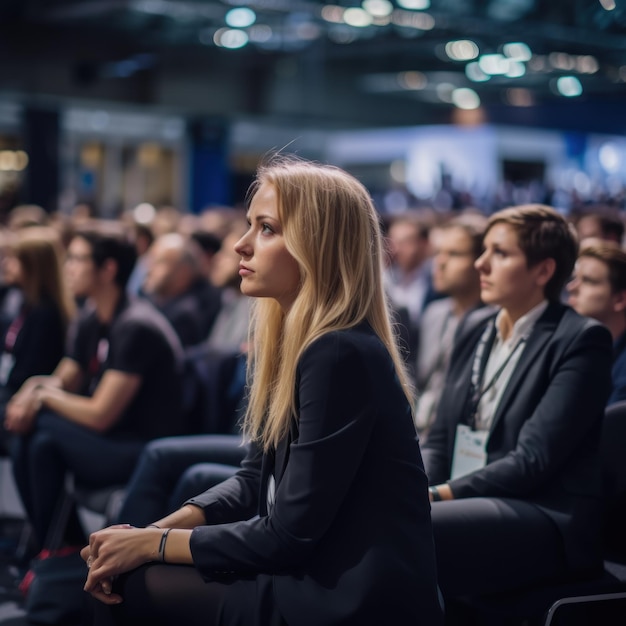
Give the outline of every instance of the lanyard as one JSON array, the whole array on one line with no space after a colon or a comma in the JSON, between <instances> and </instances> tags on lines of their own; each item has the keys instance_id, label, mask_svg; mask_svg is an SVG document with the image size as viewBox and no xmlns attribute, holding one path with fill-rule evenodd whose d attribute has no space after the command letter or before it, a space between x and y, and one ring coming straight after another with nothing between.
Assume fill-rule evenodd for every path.
<instances>
[{"instance_id":1,"label":"lanyard","mask_svg":"<svg viewBox=\"0 0 626 626\"><path fill-rule=\"evenodd\" d=\"M491 343L493 335L495 331L495 320L494 323L486 327L479 342L472 365L471 380L471 388L470 425L473 431L476 429L477 416L480 402L483 396L495 385L513 357L524 344L527 340L528 334L523 335L518 341L489 381L485 385L483 380L487 366L488 358L483 358L487 344Z\"/></svg>"},{"instance_id":2,"label":"lanyard","mask_svg":"<svg viewBox=\"0 0 626 626\"><path fill-rule=\"evenodd\" d=\"M5 337L5 352L12 352L16 342L19 334L23 326L25 316L22 311L12 322L7 330Z\"/></svg>"}]
</instances>

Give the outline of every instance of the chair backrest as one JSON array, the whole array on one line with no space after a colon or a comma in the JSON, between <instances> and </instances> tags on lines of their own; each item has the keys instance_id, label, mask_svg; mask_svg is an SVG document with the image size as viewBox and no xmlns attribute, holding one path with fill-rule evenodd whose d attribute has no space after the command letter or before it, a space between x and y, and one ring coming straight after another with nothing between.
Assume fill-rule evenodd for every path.
<instances>
[{"instance_id":1,"label":"chair backrest","mask_svg":"<svg viewBox=\"0 0 626 626\"><path fill-rule=\"evenodd\" d=\"M611 405L606 409L603 423L600 448L604 488L604 509L605 525L603 536L605 543L605 551L608 558L622 562L626 561L626 543L623 530L626 526L626 400Z\"/></svg>"},{"instance_id":2,"label":"chair backrest","mask_svg":"<svg viewBox=\"0 0 626 626\"><path fill-rule=\"evenodd\" d=\"M605 493L605 499L611 500L626 497L626 400L607 406L603 423L600 448L602 460L602 468Z\"/></svg>"},{"instance_id":3,"label":"chair backrest","mask_svg":"<svg viewBox=\"0 0 626 626\"><path fill-rule=\"evenodd\" d=\"M225 352L212 348L206 343L186 350L185 365L184 419L187 429L187 434L210 433L234 433L237 416L237 409L244 392L245 376L240 385L236 384L239 367L246 360L237 352Z\"/></svg>"}]
</instances>

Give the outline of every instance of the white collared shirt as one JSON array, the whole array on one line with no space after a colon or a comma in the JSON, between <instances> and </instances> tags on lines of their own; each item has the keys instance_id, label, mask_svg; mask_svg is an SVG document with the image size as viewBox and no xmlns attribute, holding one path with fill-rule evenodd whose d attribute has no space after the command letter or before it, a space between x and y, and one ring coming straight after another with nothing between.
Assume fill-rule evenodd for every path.
<instances>
[{"instance_id":1,"label":"white collared shirt","mask_svg":"<svg viewBox=\"0 0 626 626\"><path fill-rule=\"evenodd\" d=\"M486 365L481 388L490 387L480 398L476 418L476 429L481 430L489 430L505 389L515 369L535 324L547 308L548 301L544 300L515 322L511 333L508 339L503 340L500 330L503 312L498 313L495 321L496 327L496 336ZM495 376L496 380L490 385ZM502 372L498 373L503 366Z\"/></svg>"}]
</instances>

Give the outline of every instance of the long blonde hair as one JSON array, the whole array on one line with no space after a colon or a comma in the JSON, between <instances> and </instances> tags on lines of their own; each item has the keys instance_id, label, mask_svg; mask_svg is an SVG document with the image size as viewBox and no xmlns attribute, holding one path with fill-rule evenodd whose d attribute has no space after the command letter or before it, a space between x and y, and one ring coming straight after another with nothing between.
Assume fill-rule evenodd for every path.
<instances>
[{"instance_id":1,"label":"long blonde hair","mask_svg":"<svg viewBox=\"0 0 626 626\"><path fill-rule=\"evenodd\" d=\"M249 397L244 426L244 435L261 443L265 450L277 445L288 430L291 416L295 414L295 380L297 363L303 352L314 340L331 331L349 328L367 320L389 351L408 400L412 404L412 389L396 344L382 282L382 264L383 248L378 216L366 189L359 181L339 168L314 163L281 155L260 167L251 190L252 197L261 184L272 184L278 196L278 210L287 249L300 266L301 284L297 297L287 313L272 298L259 298L254 305L250 328L252 354L248 364Z\"/></svg>"},{"instance_id":2,"label":"long blonde hair","mask_svg":"<svg viewBox=\"0 0 626 626\"><path fill-rule=\"evenodd\" d=\"M37 306L46 300L51 303L57 308L66 328L74 312L74 304L65 285L62 263L63 255L62 246L57 232L50 227L40 226L32 226L20 230L15 239L9 246L12 252L20 262L24 276L21 286L25 302L28 306Z\"/></svg>"}]
</instances>

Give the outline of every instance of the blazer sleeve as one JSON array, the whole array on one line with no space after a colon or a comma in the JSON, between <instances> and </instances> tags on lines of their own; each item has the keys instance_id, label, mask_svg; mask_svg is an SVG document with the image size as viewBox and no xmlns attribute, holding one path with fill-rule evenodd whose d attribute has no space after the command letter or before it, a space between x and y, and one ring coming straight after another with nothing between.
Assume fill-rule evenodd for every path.
<instances>
[{"instance_id":1,"label":"blazer sleeve","mask_svg":"<svg viewBox=\"0 0 626 626\"><path fill-rule=\"evenodd\" d=\"M369 440L377 410L371 389L372 381L368 382L369 361L352 341L343 338L341 333L329 333L316 341L305 351L298 366L299 438L291 444L286 470L276 490L274 505L269 515L243 522L195 528L190 543L195 566L207 577L216 572L261 572L274 573L284 571L309 556L333 522L358 469Z\"/></svg>"},{"instance_id":2,"label":"blazer sleeve","mask_svg":"<svg viewBox=\"0 0 626 626\"><path fill-rule=\"evenodd\" d=\"M183 504L192 504L203 509L207 524L222 524L251 518L257 513L261 480L261 470L263 454L262 450L253 442L237 473L223 482L188 500Z\"/></svg>"},{"instance_id":3,"label":"blazer sleeve","mask_svg":"<svg viewBox=\"0 0 626 626\"><path fill-rule=\"evenodd\" d=\"M562 471L565 466L585 445L586 440L592 441L594 432L599 426L610 387L611 341L608 331L599 324L586 322L573 337L561 338L567 345L551 367L549 385L539 402L520 428L515 447L499 459L489 463L483 468L460 478L448 481L454 496L460 498L479 496L504 496L523 497L539 489ZM524 404L523 389L515 401Z\"/></svg>"}]
</instances>

